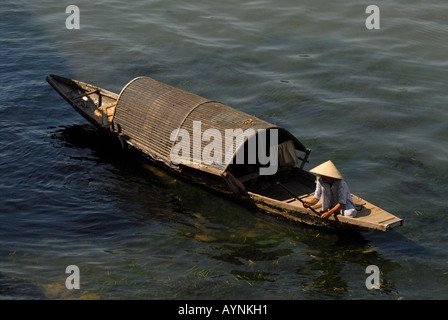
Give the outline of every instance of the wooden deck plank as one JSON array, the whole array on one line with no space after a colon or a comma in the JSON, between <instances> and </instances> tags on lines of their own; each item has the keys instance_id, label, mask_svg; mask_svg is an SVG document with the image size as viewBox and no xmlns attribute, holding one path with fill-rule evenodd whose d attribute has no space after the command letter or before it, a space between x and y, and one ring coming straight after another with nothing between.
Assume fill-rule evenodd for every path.
<instances>
[{"instance_id":1,"label":"wooden deck plank","mask_svg":"<svg viewBox=\"0 0 448 320\"><path fill-rule=\"evenodd\" d=\"M340 222L371 229L386 230L389 223L400 222L401 219L363 199L357 196L352 194L353 200L356 206L362 205L362 209L358 211L356 217L347 217L340 215L337 216ZM303 208L303 204L299 201L289 197L289 199L281 201L298 208ZM308 201L314 197L314 193L310 193L306 194L300 195L301 200ZM322 208L322 201L320 201L312 208L319 212Z\"/></svg>"}]
</instances>

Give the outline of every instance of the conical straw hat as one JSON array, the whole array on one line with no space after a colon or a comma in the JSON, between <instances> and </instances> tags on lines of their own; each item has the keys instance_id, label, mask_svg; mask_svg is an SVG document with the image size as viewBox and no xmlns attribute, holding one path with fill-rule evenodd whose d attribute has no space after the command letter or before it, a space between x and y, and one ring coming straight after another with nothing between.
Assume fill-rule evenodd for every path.
<instances>
[{"instance_id":1,"label":"conical straw hat","mask_svg":"<svg viewBox=\"0 0 448 320\"><path fill-rule=\"evenodd\" d=\"M340 173L331 160L330 160L310 170L310 172L317 174L326 176L338 179L344 179Z\"/></svg>"}]
</instances>

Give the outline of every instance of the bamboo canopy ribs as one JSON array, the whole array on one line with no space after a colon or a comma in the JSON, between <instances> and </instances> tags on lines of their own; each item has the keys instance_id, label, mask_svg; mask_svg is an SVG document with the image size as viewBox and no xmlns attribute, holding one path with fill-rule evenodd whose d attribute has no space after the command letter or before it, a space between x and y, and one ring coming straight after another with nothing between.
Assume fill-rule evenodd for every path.
<instances>
[{"instance_id":1,"label":"bamboo canopy ribs","mask_svg":"<svg viewBox=\"0 0 448 320\"><path fill-rule=\"evenodd\" d=\"M159 82L147 77L138 77L125 86L120 94L116 104L116 110L111 130L129 144L170 165L174 165L172 160L173 150L180 137L185 138L185 132L190 138L190 144L183 141L187 156L181 159L183 164L220 176L225 172L232 163L247 163L250 161L236 161L237 151L243 152L252 137L254 143L260 130L268 131L275 129L280 131L279 141L292 140L296 148L304 152L308 151L295 137L285 130L216 101L212 101L177 88ZM205 146L202 142L204 135L210 135L210 131L214 133L215 145L217 137L222 137L220 145L213 149L214 153L213 159L221 160L212 163L203 159L203 150ZM232 135L231 143L223 138ZM195 136L200 138L193 141ZM250 156L249 151L246 158Z\"/></svg>"},{"instance_id":2,"label":"bamboo canopy ribs","mask_svg":"<svg viewBox=\"0 0 448 320\"><path fill-rule=\"evenodd\" d=\"M287 130L218 102L204 98L147 77L139 77L132 80L117 94L90 84L50 74L46 80L79 113L99 129L108 132L126 146L168 171L231 197L260 210L298 222L335 229L379 230L386 231L401 225L403 220L354 195L352 200L362 208L355 218L336 215L323 220L316 212L321 204L308 208L303 207L303 201L313 198L316 185L315 176L304 169L311 151Z\"/></svg>"}]
</instances>

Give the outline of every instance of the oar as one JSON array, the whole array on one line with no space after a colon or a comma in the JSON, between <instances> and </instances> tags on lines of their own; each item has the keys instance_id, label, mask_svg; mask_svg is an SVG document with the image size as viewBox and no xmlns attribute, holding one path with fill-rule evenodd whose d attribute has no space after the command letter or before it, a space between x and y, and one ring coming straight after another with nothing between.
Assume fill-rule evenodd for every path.
<instances>
[{"instance_id":1,"label":"oar","mask_svg":"<svg viewBox=\"0 0 448 320\"><path fill-rule=\"evenodd\" d=\"M277 182L277 186L278 185L281 187L292 196L296 199L300 201L303 205L304 203L305 202L294 194L292 192L279 182ZM322 216L314 209L310 206L309 209L315 213L320 217Z\"/></svg>"}]
</instances>

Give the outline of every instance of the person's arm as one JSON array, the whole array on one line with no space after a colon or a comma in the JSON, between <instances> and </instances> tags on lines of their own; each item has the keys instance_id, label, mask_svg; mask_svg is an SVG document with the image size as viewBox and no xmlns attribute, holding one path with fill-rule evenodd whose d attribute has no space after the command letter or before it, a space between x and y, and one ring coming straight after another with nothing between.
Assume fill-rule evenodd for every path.
<instances>
[{"instance_id":1,"label":"person's arm","mask_svg":"<svg viewBox=\"0 0 448 320\"><path fill-rule=\"evenodd\" d=\"M345 206L346 205L342 203L338 203L338 204L321 215L321 218L324 219L325 219L337 212L338 212L344 208Z\"/></svg>"},{"instance_id":2,"label":"person's arm","mask_svg":"<svg viewBox=\"0 0 448 320\"><path fill-rule=\"evenodd\" d=\"M313 198L309 201L303 201L303 206L306 208L308 208L318 203L319 199L315 198Z\"/></svg>"},{"instance_id":3,"label":"person's arm","mask_svg":"<svg viewBox=\"0 0 448 320\"><path fill-rule=\"evenodd\" d=\"M311 200L307 201L303 201L303 204L304 208L308 208L318 203L320 199L322 192L322 188L319 180L317 180L316 183L315 193L313 198Z\"/></svg>"}]
</instances>

